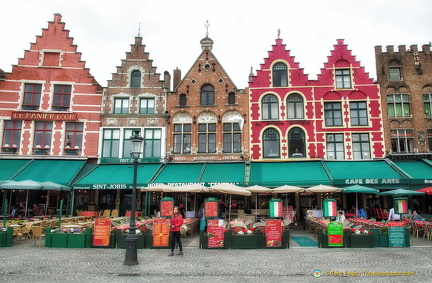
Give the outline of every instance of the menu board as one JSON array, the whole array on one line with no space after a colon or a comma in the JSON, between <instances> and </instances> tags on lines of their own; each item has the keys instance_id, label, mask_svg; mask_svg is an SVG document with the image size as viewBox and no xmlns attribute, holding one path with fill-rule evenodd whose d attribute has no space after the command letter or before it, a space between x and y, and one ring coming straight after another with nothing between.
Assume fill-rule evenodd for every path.
<instances>
[{"instance_id":1,"label":"menu board","mask_svg":"<svg viewBox=\"0 0 432 283\"><path fill-rule=\"evenodd\" d=\"M173 200L167 200L163 201L163 200L159 203L161 203L161 207L160 216L163 217L169 217L173 216L174 202Z\"/></svg>"},{"instance_id":2,"label":"menu board","mask_svg":"<svg viewBox=\"0 0 432 283\"><path fill-rule=\"evenodd\" d=\"M266 247L281 247L282 245L282 222L279 218L274 220L266 220Z\"/></svg>"},{"instance_id":3,"label":"menu board","mask_svg":"<svg viewBox=\"0 0 432 283\"><path fill-rule=\"evenodd\" d=\"M155 218L153 222L153 247L168 247L169 245L169 229L170 221L169 219L161 218Z\"/></svg>"},{"instance_id":4,"label":"menu board","mask_svg":"<svg viewBox=\"0 0 432 283\"><path fill-rule=\"evenodd\" d=\"M219 220L207 220L207 224L208 242L208 248L219 248L224 246L224 227L219 225Z\"/></svg>"},{"instance_id":5,"label":"menu board","mask_svg":"<svg viewBox=\"0 0 432 283\"><path fill-rule=\"evenodd\" d=\"M337 222L330 222L327 227L328 241L328 246L343 246L343 223Z\"/></svg>"},{"instance_id":6,"label":"menu board","mask_svg":"<svg viewBox=\"0 0 432 283\"><path fill-rule=\"evenodd\" d=\"M401 222L388 222L388 231L389 243L389 247L406 247L405 238L405 223Z\"/></svg>"},{"instance_id":7,"label":"menu board","mask_svg":"<svg viewBox=\"0 0 432 283\"><path fill-rule=\"evenodd\" d=\"M218 215L218 205L217 201L206 201L205 204L205 214L206 218L217 217Z\"/></svg>"},{"instance_id":8,"label":"menu board","mask_svg":"<svg viewBox=\"0 0 432 283\"><path fill-rule=\"evenodd\" d=\"M107 218L95 218L94 228L94 232L93 245L96 246L109 246L110 242L111 224L111 219Z\"/></svg>"}]
</instances>

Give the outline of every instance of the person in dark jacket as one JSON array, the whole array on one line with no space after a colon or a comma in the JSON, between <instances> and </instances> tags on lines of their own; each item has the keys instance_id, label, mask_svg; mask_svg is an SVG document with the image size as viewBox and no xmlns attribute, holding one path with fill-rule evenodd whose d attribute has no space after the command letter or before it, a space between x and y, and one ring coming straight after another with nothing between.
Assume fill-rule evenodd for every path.
<instances>
[{"instance_id":1,"label":"person in dark jacket","mask_svg":"<svg viewBox=\"0 0 432 283\"><path fill-rule=\"evenodd\" d=\"M179 251L178 255L183 255L182 245L180 237L180 228L183 224L183 217L179 212L179 208L175 206L173 211L174 213L170 220L170 230L171 234L170 237L170 241L171 253L168 254L168 256L174 256L175 242L177 242L179 247Z\"/></svg>"}]
</instances>

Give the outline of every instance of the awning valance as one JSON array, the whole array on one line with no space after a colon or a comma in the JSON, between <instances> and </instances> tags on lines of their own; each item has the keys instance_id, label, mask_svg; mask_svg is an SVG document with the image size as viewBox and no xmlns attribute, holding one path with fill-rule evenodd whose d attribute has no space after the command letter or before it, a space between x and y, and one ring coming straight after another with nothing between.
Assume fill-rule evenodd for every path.
<instances>
[{"instance_id":1,"label":"awning valance","mask_svg":"<svg viewBox=\"0 0 432 283\"><path fill-rule=\"evenodd\" d=\"M78 181L73 186L75 190L80 189L130 189L133 185L133 174L134 166L130 164L115 165L109 164L101 164L85 176ZM150 181L161 166L160 164L139 164L137 168L137 187L147 186Z\"/></svg>"}]
</instances>

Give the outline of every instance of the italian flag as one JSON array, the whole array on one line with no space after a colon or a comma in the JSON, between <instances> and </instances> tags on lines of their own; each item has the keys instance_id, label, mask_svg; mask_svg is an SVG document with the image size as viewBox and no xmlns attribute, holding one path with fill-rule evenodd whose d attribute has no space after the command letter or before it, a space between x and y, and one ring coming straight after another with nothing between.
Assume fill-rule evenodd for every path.
<instances>
[{"instance_id":1,"label":"italian flag","mask_svg":"<svg viewBox=\"0 0 432 283\"><path fill-rule=\"evenodd\" d=\"M273 211L273 217L283 217L282 202L272 202L271 205L270 209Z\"/></svg>"},{"instance_id":2,"label":"italian flag","mask_svg":"<svg viewBox=\"0 0 432 283\"><path fill-rule=\"evenodd\" d=\"M407 200L397 200L398 210L396 210L400 213L408 213L408 209Z\"/></svg>"},{"instance_id":3,"label":"italian flag","mask_svg":"<svg viewBox=\"0 0 432 283\"><path fill-rule=\"evenodd\" d=\"M324 217L326 217L337 216L337 212L336 201L329 201L324 203Z\"/></svg>"}]
</instances>

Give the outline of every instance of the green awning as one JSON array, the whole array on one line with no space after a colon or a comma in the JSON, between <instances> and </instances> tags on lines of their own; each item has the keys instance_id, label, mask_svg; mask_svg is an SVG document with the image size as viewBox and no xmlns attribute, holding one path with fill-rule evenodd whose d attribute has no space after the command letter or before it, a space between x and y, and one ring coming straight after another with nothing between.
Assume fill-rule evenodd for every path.
<instances>
[{"instance_id":1,"label":"green awning","mask_svg":"<svg viewBox=\"0 0 432 283\"><path fill-rule=\"evenodd\" d=\"M330 173L335 186L339 186L360 185L372 187L395 188L406 188L409 183L409 179L405 178L390 166L387 162L379 160L380 161L323 161L324 164Z\"/></svg>"},{"instance_id":2,"label":"green awning","mask_svg":"<svg viewBox=\"0 0 432 283\"><path fill-rule=\"evenodd\" d=\"M262 162L251 163L249 186L258 185L269 187L276 187L284 185L289 185L303 187L308 187L321 184L326 185L331 185L331 182L323 167L319 161L306 161L304 162L274 162L260 163Z\"/></svg>"},{"instance_id":3,"label":"green awning","mask_svg":"<svg viewBox=\"0 0 432 283\"><path fill-rule=\"evenodd\" d=\"M133 178L134 166L131 164L114 165L108 164L101 164L88 174L75 183L73 187L75 189L131 189L133 185ZM137 187L147 186L150 181L161 165L159 164L139 164L137 168Z\"/></svg>"},{"instance_id":4,"label":"green awning","mask_svg":"<svg viewBox=\"0 0 432 283\"><path fill-rule=\"evenodd\" d=\"M204 183L205 186L211 186L220 183L231 183L240 186L244 186L245 163L220 163L222 164L214 163L207 164L200 180L200 183Z\"/></svg>"},{"instance_id":5,"label":"green awning","mask_svg":"<svg viewBox=\"0 0 432 283\"><path fill-rule=\"evenodd\" d=\"M12 178L24 168L30 161L29 159L0 159L0 181L4 181L8 180Z\"/></svg>"},{"instance_id":6,"label":"green awning","mask_svg":"<svg viewBox=\"0 0 432 283\"><path fill-rule=\"evenodd\" d=\"M421 188L425 187L432 186L432 164L427 161L417 161L412 160L408 161L394 161L397 167L398 167L408 174L411 178L411 184L417 188Z\"/></svg>"},{"instance_id":7,"label":"green awning","mask_svg":"<svg viewBox=\"0 0 432 283\"><path fill-rule=\"evenodd\" d=\"M163 169L151 183L175 185L192 184L199 183L204 170L205 164L201 163L182 163L180 164L167 164Z\"/></svg>"},{"instance_id":8,"label":"green awning","mask_svg":"<svg viewBox=\"0 0 432 283\"><path fill-rule=\"evenodd\" d=\"M34 160L29 164L18 174L12 180L18 181L27 180L31 180L39 182L49 181L64 185L69 185L77 173L85 163L85 160L48 160Z\"/></svg>"}]
</instances>

